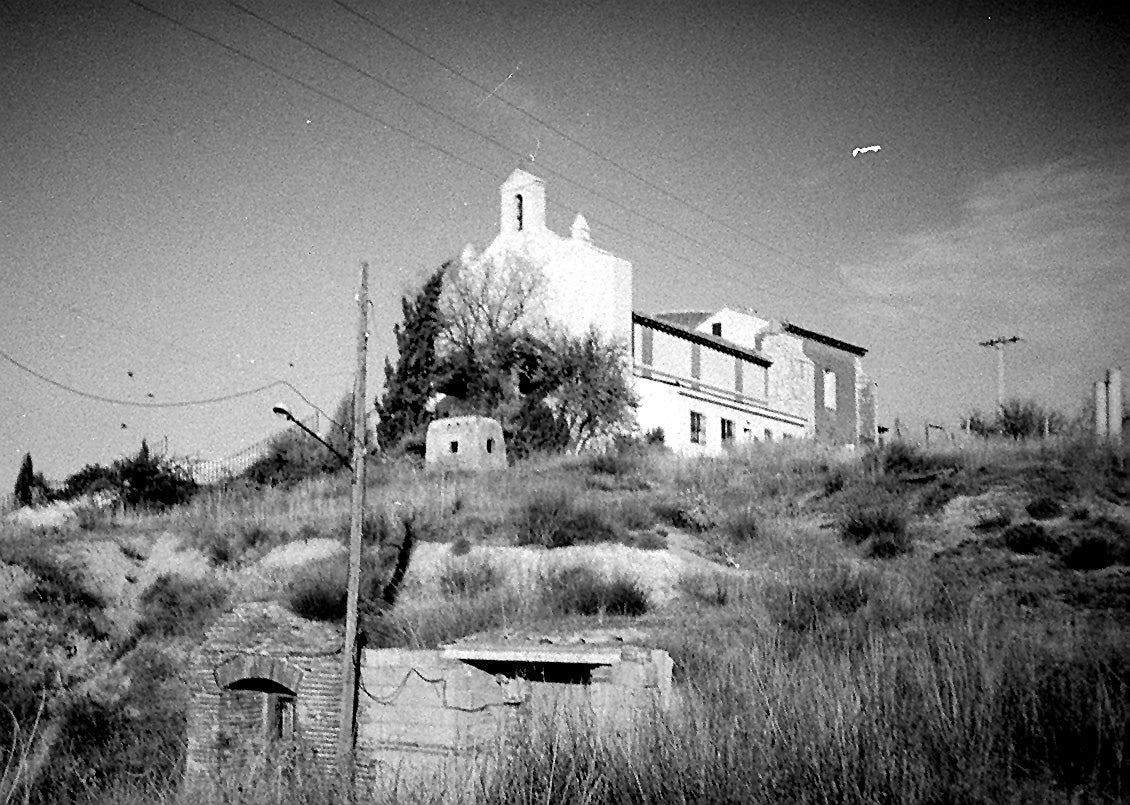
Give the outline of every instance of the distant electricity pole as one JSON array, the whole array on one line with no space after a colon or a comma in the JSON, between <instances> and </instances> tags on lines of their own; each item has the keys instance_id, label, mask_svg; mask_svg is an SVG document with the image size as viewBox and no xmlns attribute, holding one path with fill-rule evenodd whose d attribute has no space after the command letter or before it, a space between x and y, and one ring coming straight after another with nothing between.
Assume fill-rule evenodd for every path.
<instances>
[{"instance_id":1,"label":"distant electricity pole","mask_svg":"<svg viewBox=\"0 0 1130 805\"><path fill-rule=\"evenodd\" d=\"M979 346L995 349L997 354L997 406L999 410L1003 405L1005 393L1004 388L1004 347L1018 342L1024 340L1017 336L1013 336L1009 338L999 337L995 339L979 342Z\"/></svg>"}]
</instances>

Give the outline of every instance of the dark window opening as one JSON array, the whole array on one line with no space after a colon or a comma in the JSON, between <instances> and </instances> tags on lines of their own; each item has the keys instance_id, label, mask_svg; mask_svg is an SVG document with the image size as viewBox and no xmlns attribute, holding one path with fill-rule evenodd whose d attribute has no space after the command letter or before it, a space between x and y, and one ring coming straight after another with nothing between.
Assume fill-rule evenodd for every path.
<instances>
[{"instance_id":1,"label":"dark window opening","mask_svg":"<svg viewBox=\"0 0 1130 805\"><path fill-rule=\"evenodd\" d=\"M459 445L458 441L451 441L449 445L449 452L453 454L458 453Z\"/></svg>"},{"instance_id":2,"label":"dark window opening","mask_svg":"<svg viewBox=\"0 0 1130 805\"><path fill-rule=\"evenodd\" d=\"M516 194L516 216L517 228L520 232L523 228L523 221L524 215L523 196L520 194Z\"/></svg>"},{"instance_id":3,"label":"dark window opening","mask_svg":"<svg viewBox=\"0 0 1130 805\"><path fill-rule=\"evenodd\" d=\"M722 322L716 322L712 324L712 333L714 336L721 337L722 333Z\"/></svg>"},{"instance_id":4,"label":"dark window opening","mask_svg":"<svg viewBox=\"0 0 1130 805\"><path fill-rule=\"evenodd\" d=\"M521 679L533 682L580 685L591 685L593 668L604 666L585 663L555 662L544 662L511 660L463 659L464 663L492 675L505 677L511 679Z\"/></svg>"},{"instance_id":5,"label":"dark window opening","mask_svg":"<svg viewBox=\"0 0 1130 805\"><path fill-rule=\"evenodd\" d=\"M773 441L773 434L770 429L766 428L764 431L765 441Z\"/></svg>"},{"instance_id":6,"label":"dark window opening","mask_svg":"<svg viewBox=\"0 0 1130 805\"><path fill-rule=\"evenodd\" d=\"M295 697L278 694L270 694L267 701L266 726L267 736L272 739L283 740L290 740L295 735Z\"/></svg>"},{"instance_id":7,"label":"dark window opening","mask_svg":"<svg viewBox=\"0 0 1130 805\"><path fill-rule=\"evenodd\" d=\"M724 444L730 442L734 442L734 422L731 420L723 418L721 421L721 439Z\"/></svg>"},{"instance_id":8,"label":"dark window opening","mask_svg":"<svg viewBox=\"0 0 1130 805\"><path fill-rule=\"evenodd\" d=\"M486 441L486 451L489 455L493 453L494 442L493 438L488 438Z\"/></svg>"},{"instance_id":9,"label":"dark window opening","mask_svg":"<svg viewBox=\"0 0 1130 805\"><path fill-rule=\"evenodd\" d=\"M705 417L700 412L690 411L690 441L695 444L705 444Z\"/></svg>"}]
</instances>

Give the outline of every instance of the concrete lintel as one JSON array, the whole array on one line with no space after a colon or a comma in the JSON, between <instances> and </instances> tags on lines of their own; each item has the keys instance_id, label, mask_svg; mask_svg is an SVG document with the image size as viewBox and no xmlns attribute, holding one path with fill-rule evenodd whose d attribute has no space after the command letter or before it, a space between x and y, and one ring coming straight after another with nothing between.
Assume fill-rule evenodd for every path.
<instances>
[{"instance_id":1,"label":"concrete lintel","mask_svg":"<svg viewBox=\"0 0 1130 805\"><path fill-rule=\"evenodd\" d=\"M570 664L577 665L609 665L621 663L623 645L603 646L582 646L574 645L562 646L542 645L521 647L517 646L504 646L488 647L455 645L441 648L444 658L462 661L487 661Z\"/></svg>"}]
</instances>

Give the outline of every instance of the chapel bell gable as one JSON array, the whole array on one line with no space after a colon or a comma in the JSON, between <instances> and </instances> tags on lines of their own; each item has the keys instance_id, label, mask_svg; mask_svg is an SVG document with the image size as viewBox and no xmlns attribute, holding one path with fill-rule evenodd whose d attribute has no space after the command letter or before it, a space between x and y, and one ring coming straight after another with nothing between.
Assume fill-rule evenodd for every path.
<instances>
[{"instance_id":1,"label":"chapel bell gable","mask_svg":"<svg viewBox=\"0 0 1130 805\"><path fill-rule=\"evenodd\" d=\"M543 180L521 168L514 170L501 186L501 221L500 231L504 234L520 233L530 231L543 231L546 225L545 218L545 186Z\"/></svg>"}]
</instances>

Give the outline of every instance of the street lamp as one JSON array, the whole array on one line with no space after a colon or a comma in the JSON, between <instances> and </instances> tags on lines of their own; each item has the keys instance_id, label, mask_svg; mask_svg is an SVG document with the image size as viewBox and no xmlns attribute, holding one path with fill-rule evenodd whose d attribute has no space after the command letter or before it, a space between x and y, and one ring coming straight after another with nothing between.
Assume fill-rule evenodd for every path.
<instances>
[{"instance_id":1,"label":"street lamp","mask_svg":"<svg viewBox=\"0 0 1130 805\"><path fill-rule=\"evenodd\" d=\"M294 417L285 407L280 404L272 407L272 412L277 415L286 419L308 434L324 446L339 459L344 467L350 467L351 461L323 439L316 433Z\"/></svg>"}]
</instances>

